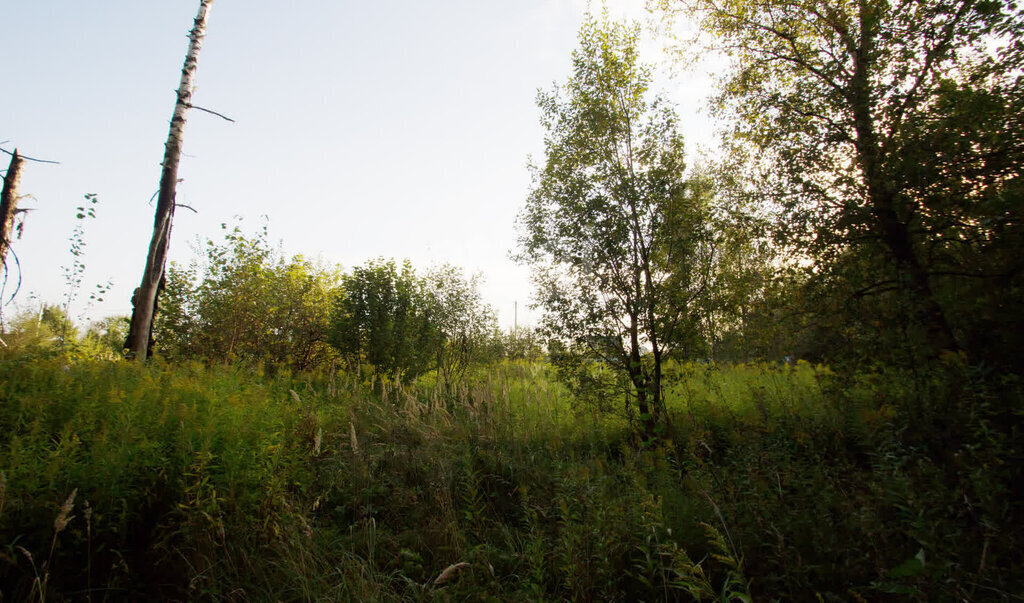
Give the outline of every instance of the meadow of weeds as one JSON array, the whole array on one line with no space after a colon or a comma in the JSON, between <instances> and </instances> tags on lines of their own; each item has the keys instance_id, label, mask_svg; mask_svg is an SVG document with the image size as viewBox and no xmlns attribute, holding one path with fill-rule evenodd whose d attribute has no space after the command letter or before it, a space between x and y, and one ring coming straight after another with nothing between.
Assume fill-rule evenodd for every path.
<instances>
[{"instance_id":1,"label":"meadow of weeds","mask_svg":"<svg viewBox=\"0 0 1024 603\"><path fill-rule=\"evenodd\" d=\"M0 359L0 592L4 601L119 600L720 600L1018 600L1024 589L1021 517L1021 384L951 362L942 376L882 371L843 377L817 366L675 364L670 367L670 428L661 442L639 442L624 419L575 404L546 364L508 362L477 370L458 388L439 388L426 379L409 387L337 374L271 376L238 367L125 363L9 352Z\"/></svg>"}]
</instances>

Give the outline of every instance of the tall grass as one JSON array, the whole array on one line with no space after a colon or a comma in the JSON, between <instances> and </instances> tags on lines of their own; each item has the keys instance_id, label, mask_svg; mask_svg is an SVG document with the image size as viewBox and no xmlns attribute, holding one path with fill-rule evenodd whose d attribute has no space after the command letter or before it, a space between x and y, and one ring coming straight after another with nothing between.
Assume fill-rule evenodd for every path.
<instances>
[{"instance_id":1,"label":"tall grass","mask_svg":"<svg viewBox=\"0 0 1024 603\"><path fill-rule=\"evenodd\" d=\"M479 370L457 388L439 387L429 377L409 386L342 374L264 376L242 368L62 360L9 354L0 359L0 586L4 600L119 599L317 600L544 599L651 600L744 600L748 597L839 600L908 595L919 598L1008 598L1022 591L1018 487L1010 476L1021 465L1013 427L992 427L1008 406L961 412L959 460L935 457L912 430L921 413L916 395L971 397L975 400L1006 400L1014 384L995 394L971 377L911 389L896 374L839 378L824 367L759 365L719 366L679 364L669 367L670 433L659 446L639 445L624 419L577 404L543 363L506 363Z\"/></svg>"}]
</instances>

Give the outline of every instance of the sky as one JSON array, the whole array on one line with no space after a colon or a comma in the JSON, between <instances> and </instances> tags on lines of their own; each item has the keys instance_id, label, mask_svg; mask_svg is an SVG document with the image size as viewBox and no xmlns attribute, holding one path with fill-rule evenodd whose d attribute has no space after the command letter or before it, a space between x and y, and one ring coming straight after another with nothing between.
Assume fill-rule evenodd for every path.
<instances>
[{"instance_id":1,"label":"sky","mask_svg":"<svg viewBox=\"0 0 1024 603\"><path fill-rule=\"evenodd\" d=\"M221 224L241 219L244 231L255 232L267 219L270 239L288 255L299 254L348 269L376 257L408 259L419 269L446 262L483 275L482 297L496 309L502 327L512 326L517 305L519 326L535 323L528 268L516 265L508 255L517 248L515 220L530 190L528 158L543 162L543 135L535 94L567 79L587 0L384 2L265 0L217 0L213 5L199 63L194 103L233 118L234 124L194 110L188 114L177 199L197 211L176 211L169 258L185 264L196 257L197 241L221 237ZM5 56L0 112L1 147L60 165L26 163L21 176L22 207L29 207L22 238L12 244L21 266L21 289L5 316L46 303L62 303L70 288L61 268L71 266L70 240L85 193L97 194L96 219L84 221L84 276L70 315L85 320L130 313L130 294L139 283L151 234L163 149L197 0L31 0L3 0ZM676 101L688 147L713 146L713 125L702 107L711 82L706 71L668 77L669 62L653 36L643 47L643 59L660 67L654 87ZM647 19L642 0L607 0L611 17ZM112 281L103 303L89 303L91 290ZM6 287L5 303L18 279L14 270Z\"/></svg>"}]
</instances>

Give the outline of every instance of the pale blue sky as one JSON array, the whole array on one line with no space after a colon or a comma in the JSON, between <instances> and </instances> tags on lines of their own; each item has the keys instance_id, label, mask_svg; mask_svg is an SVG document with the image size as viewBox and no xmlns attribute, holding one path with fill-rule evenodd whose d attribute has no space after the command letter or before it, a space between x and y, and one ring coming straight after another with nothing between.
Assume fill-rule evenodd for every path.
<instances>
[{"instance_id":1,"label":"pale blue sky","mask_svg":"<svg viewBox=\"0 0 1024 603\"><path fill-rule=\"evenodd\" d=\"M578 27L588 4L583 0L347 2L216 0L211 11L208 35L200 59L195 103L235 118L235 125L193 110L186 131L178 199L200 212L177 211L170 258L188 262L196 237L219 237L219 225L240 214L253 230L267 214L272 241L282 240L285 251L351 267L374 257L410 258L418 268L445 261L485 275L484 294L500 313L502 325L511 325L513 302L519 300L520 324L531 322L529 272L507 259L516 242L514 220L529 191L528 155L543 159L543 133L534 102L537 90L567 79ZM86 224L85 283L72 315L82 312L91 287L111 279L115 284L105 303L88 311L90 318L130 311L130 294L139 281L152 226L153 206L146 204L157 188L164 143L197 0L31 0L3 0L5 85L0 100L0 140L27 155L61 161L61 166L27 164L22 177L22 193L33 194L22 240L14 242L25 280L17 303L25 308L32 292L44 301L58 302L66 289L60 267L72 263L67 244L83 194L98 193L97 219ZM689 143L710 143L708 117L697 113L707 78L693 76L658 83L678 101ZM643 0L608 0L611 15L644 18ZM662 60L653 43L647 59Z\"/></svg>"}]
</instances>

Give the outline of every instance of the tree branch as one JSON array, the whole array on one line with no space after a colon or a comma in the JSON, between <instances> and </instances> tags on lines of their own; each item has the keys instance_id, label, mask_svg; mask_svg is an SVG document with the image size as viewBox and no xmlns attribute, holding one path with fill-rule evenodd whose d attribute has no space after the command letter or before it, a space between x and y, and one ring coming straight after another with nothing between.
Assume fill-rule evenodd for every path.
<instances>
[{"instance_id":1,"label":"tree branch","mask_svg":"<svg viewBox=\"0 0 1024 603\"><path fill-rule=\"evenodd\" d=\"M946 24L947 26L936 45L929 49L925 57L924 63L909 91L905 95L903 100L896 109L885 143L886 151L902 125L903 117L915 100L918 91L927 77L932 71L937 56L944 52L955 36L956 28L972 6L973 2L964 2L960 8L955 14L953 19Z\"/></svg>"},{"instance_id":2,"label":"tree branch","mask_svg":"<svg viewBox=\"0 0 1024 603\"><path fill-rule=\"evenodd\" d=\"M207 113L214 115L232 123L236 123L234 119L228 117L222 114L199 106L189 103L185 104L189 108L198 110Z\"/></svg>"},{"instance_id":3,"label":"tree branch","mask_svg":"<svg viewBox=\"0 0 1024 603\"><path fill-rule=\"evenodd\" d=\"M896 279L892 279L870 285L859 290L853 292L852 297L855 299L859 299L866 296L878 294L895 290L898 290L900 282Z\"/></svg>"},{"instance_id":4,"label":"tree branch","mask_svg":"<svg viewBox=\"0 0 1024 603\"><path fill-rule=\"evenodd\" d=\"M35 162L49 164L55 164L59 165L61 163L57 161L37 159L24 155L20 153L17 155L22 159ZM8 155L13 156L13 153L4 149L0 146L0 151Z\"/></svg>"},{"instance_id":5,"label":"tree branch","mask_svg":"<svg viewBox=\"0 0 1024 603\"><path fill-rule=\"evenodd\" d=\"M16 253L13 249L8 249L8 253L14 258L18 273L18 277L17 284L14 291L11 295L7 302L2 304L4 306L8 305L13 302L14 299L20 290L22 283L22 272L19 259ZM0 303L2 303L2 298L7 284L9 273L6 257L3 260L2 266L4 271L4 276L2 285L0 285Z\"/></svg>"}]
</instances>

